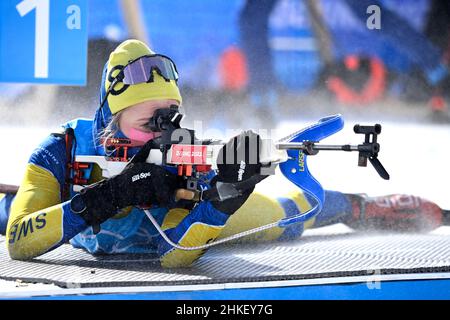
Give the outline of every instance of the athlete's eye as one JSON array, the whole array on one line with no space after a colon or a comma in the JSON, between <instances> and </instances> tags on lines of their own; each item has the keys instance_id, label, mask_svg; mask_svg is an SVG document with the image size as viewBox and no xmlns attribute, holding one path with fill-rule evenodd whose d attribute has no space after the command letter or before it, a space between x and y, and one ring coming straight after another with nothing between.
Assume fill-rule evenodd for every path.
<instances>
[{"instance_id":1,"label":"athlete's eye","mask_svg":"<svg viewBox=\"0 0 450 320\"><path fill-rule=\"evenodd\" d=\"M151 131L149 127L149 123L148 122L139 126L140 130L148 132L152 132Z\"/></svg>"}]
</instances>

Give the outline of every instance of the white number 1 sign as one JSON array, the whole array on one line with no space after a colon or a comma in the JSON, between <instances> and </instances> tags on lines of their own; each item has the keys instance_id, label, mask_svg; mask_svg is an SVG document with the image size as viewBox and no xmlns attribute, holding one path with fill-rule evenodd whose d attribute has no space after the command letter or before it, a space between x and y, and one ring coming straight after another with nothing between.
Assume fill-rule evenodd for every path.
<instances>
[{"instance_id":1,"label":"white number 1 sign","mask_svg":"<svg viewBox=\"0 0 450 320\"><path fill-rule=\"evenodd\" d=\"M53 84L68 85L86 85L87 79L87 55L88 33L87 22L88 0L0 0L0 82Z\"/></svg>"},{"instance_id":2,"label":"white number 1 sign","mask_svg":"<svg viewBox=\"0 0 450 320\"><path fill-rule=\"evenodd\" d=\"M36 9L35 27L35 59L34 76L37 78L47 78L48 76L49 41L49 23L50 19L49 14L49 0L24 0L16 6L19 13L22 17L30 12L34 9Z\"/></svg>"}]
</instances>

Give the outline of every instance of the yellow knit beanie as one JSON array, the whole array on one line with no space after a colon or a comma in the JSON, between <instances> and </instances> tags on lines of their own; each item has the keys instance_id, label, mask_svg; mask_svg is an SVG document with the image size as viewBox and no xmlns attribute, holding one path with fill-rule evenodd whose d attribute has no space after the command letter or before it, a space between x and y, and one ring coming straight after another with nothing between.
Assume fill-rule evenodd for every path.
<instances>
[{"instance_id":1,"label":"yellow knit beanie","mask_svg":"<svg viewBox=\"0 0 450 320\"><path fill-rule=\"evenodd\" d=\"M112 115L132 105L149 100L176 99L181 105L182 100L177 83L173 80L167 81L154 71L153 76L154 81L147 83L143 83L132 85L122 92L117 94L124 85L123 83L116 84L107 99ZM118 69L111 71L114 67L127 65L131 61L145 55L155 54L146 44L138 40L131 39L123 42L110 54L107 69L107 73L108 77L105 81L105 90L107 91L111 83L109 79L114 78L121 71Z\"/></svg>"}]
</instances>

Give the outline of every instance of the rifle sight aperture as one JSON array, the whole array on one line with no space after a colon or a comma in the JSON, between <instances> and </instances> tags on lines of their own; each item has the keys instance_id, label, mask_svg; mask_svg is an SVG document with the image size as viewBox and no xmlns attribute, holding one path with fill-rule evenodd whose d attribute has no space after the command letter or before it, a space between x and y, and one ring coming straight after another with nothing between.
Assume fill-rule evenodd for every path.
<instances>
[{"instance_id":1,"label":"rifle sight aperture","mask_svg":"<svg viewBox=\"0 0 450 320\"><path fill-rule=\"evenodd\" d=\"M183 116L179 111L178 105L171 105L170 108L163 108L155 110L154 115L149 119L148 126L151 131L156 132L162 132L168 130L172 130L180 128L180 123L183 117Z\"/></svg>"}]
</instances>

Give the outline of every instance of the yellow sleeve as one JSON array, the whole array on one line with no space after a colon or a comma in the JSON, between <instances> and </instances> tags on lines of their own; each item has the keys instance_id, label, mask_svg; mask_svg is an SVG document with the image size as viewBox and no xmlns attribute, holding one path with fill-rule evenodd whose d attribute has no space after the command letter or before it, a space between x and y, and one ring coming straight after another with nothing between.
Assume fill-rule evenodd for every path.
<instances>
[{"instance_id":1,"label":"yellow sleeve","mask_svg":"<svg viewBox=\"0 0 450 320\"><path fill-rule=\"evenodd\" d=\"M181 225L181 222L186 219L191 212L185 209L177 208L169 211L166 216L161 227L165 231L170 229L174 230L179 229L183 230L180 238L172 239L179 245L185 247L191 247L204 245L216 239L219 235L223 228L223 224L210 222L208 223L193 220L192 222L185 226ZM166 268L185 267L190 265L207 251L205 250L182 250L174 248L166 249L166 250L159 248L161 266L166 267ZM165 247L170 247L162 239L161 241Z\"/></svg>"},{"instance_id":2,"label":"yellow sleeve","mask_svg":"<svg viewBox=\"0 0 450 320\"><path fill-rule=\"evenodd\" d=\"M311 207L304 194L300 191L295 190L280 198L276 198L256 191L252 193L244 205L233 214L227 222L218 239L227 237L242 232L278 221L284 218L309 210ZM260 242L273 241L279 239L288 231L295 231L292 233L300 235L303 229L310 228L314 223L314 217L304 223L295 224L286 228L275 227L237 239L233 242ZM291 205L290 207L283 205L281 201L289 201ZM299 232L295 232L297 228Z\"/></svg>"},{"instance_id":3,"label":"yellow sleeve","mask_svg":"<svg viewBox=\"0 0 450 320\"><path fill-rule=\"evenodd\" d=\"M63 210L60 197L60 186L56 178L48 171L34 164L28 164L25 175L17 194L11 206L11 210L8 222L6 235L9 254L12 259L29 259L39 255L47 251L60 242L63 236Z\"/></svg>"}]
</instances>

